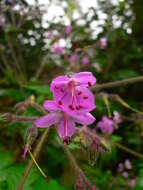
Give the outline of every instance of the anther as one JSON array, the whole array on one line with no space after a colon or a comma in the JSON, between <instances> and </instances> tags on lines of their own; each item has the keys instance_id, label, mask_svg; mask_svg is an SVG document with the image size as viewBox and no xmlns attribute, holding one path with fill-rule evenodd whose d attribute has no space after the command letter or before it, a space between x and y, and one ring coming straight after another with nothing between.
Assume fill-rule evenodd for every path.
<instances>
[{"instance_id":1,"label":"anther","mask_svg":"<svg viewBox=\"0 0 143 190\"><path fill-rule=\"evenodd\" d=\"M92 86L91 82L88 82L88 86L91 87Z\"/></svg>"}]
</instances>

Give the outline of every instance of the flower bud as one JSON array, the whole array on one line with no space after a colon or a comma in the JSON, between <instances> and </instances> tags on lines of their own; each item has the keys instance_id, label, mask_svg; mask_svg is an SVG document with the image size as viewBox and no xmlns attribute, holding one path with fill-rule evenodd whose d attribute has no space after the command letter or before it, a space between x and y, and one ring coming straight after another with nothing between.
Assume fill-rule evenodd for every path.
<instances>
[{"instance_id":1,"label":"flower bud","mask_svg":"<svg viewBox=\"0 0 143 190\"><path fill-rule=\"evenodd\" d=\"M25 135L24 139L25 139L26 144L32 145L36 138L38 134L37 129L34 125L33 127L28 128Z\"/></svg>"},{"instance_id":2,"label":"flower bud","mask_svg":"<svg viewBox=\"0 0 143 190\"><path fill-rule=\"evenodd\" d=\"M89 147L88 152L90 163L92 166L94 165L99 155L100 147L100 140L97 138L93 140L93 141Z\"/></svg>"}]
</instances>

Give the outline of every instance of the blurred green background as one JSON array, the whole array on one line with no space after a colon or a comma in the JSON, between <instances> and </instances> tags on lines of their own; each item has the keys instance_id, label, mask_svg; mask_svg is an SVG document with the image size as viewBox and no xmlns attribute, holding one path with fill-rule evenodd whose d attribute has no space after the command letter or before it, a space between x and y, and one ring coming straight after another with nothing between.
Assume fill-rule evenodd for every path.
<instances>
[{"instance_id":1,"label":"blurred green background","mask_svg":"<svg viewBox=\"0 0 143 190\"><path fill-rule=\"evenodd\" d=\"M34 95L37 103L43 104L44 99L51 99L52 97L49 86L52 79L57 76L72 72L87 71L91 71L96 77L99 84L143 75L143 0L53 0L0 0L0 113L10 112L17 113L14 109L15 104L23 101L30 96ZM77 145L72 142L70 148L73 152L79 164L91 182L96 183L99 189L116 190L128 190L132 189L139 190L143 190L143 160L115 147L112 147L112 152L100 155L94 166L90 165L88 154L88 150L84 151ZM62 148L57 139L55 131L51 130L42 149L38 163L49 178L45 180L34 165L24 186L24 190L69 190L74 189L75 179L75 174ZM15 190L21 178L29 159L29 155L23 161L24 138L27 127L32 126L32 123L21 123L5 124L1 122L0 125L0 190ZM120 104L114 101L110 101L110 106L111 112L116 110L121 114L128 118L119 125L117 130L109 137L113 141L118 142L131 149L141 153L143 152L143 117L127 109ZM143 111L143 83L137 83L132 85L106 90L106 92L120 95L125 101L135 108ZM107 109L104 103L99 97L95 95L96 109L93 113L98 121L103 115L107 115ZM130 160L132 167L129 171L127 168L122 174L117 171L119 162L124 164L125 160ZM28 108L24 113L25 116L38 116L41 114L32 108ZM37 143L38 137L42 134L42 130L39 130L37 139L35 143ZM72 30L68 32L66 28L70 26ZM92 128L96 127L95 123Z\"/></svg>"}]
</instances>

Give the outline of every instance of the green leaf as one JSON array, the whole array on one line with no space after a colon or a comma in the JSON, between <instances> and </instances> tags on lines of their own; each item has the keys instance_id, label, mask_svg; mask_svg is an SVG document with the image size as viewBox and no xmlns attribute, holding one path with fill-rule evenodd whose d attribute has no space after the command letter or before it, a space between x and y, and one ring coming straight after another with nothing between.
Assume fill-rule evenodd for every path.
<instances>
[{"instance_id":1,"label":"green leaf","mask_svg":"<svg viewBox=\"0 0 143 190\"><path fill-rule=\"evenodd\" d=\"M11 153L10 153L6 151L2 151L4 150L0 149L0 169L2 169L12 164L14 160Z\"/></svg>"},{"instance_id":2,"label":"green leaf","mask_svg":"<svg viewBox=\"0 0 143 190\"><path fill-rule=\"evenodd\" d=\"M47 85L39 86L41 85L25 85L24 87L27 89L34 91L39 94L46 95L51 94L49 86Z\"/></svg>"},{"instance_id":3,"label":"green leaf","mask_svg":"<svg viewBox=\"0 0 143 190\"><path fill-rule=\"evenodd\" d=\"M66 189L62 187L56 180L52 179L50 179L47 183L43 177L39 177L34 184L33 189L36 190L64 190Z\"/></svg>"}]
</instances>

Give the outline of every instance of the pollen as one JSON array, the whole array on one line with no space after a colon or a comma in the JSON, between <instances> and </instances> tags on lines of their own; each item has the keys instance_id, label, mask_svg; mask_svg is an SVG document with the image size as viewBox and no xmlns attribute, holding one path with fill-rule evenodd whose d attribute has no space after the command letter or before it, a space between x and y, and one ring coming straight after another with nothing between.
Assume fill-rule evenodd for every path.
<instances>
[{"instance_id":1,"label":"pollen","mask_svg":"<svg viewBox=\"0 0 143 190\"><path fill-rule=\"evenodd\" d=\"M62 88L59 90L62 92L64 92L64 89Z\"/></svg>"},{"instance_id":2,"label":"pollen","mask_svg":"<svg viewBox=\"0 0 143 190\"><path fill-rule=\"evenodd\" d=\"M83 93L80 91L79 90L78 95L81 95Z\"/></svg>"},{"instance_id":3,"label":"pollen","mask_svg":"<svg viewBox=\"0 0 143 190\"><path fill-rule=\"evenodd\" d=\"M88 82L88 86L91 87L92 86L91 82Z\"/></svg>"},{"instance_id":4,"label":"pollen","mask_svg":"<svg viewBox=\"0 0 143 190\"><path fill-rule=\"evenodd\" d=\"M88 99L88 96L84 96L83 99Z\"/></svg>"},{"instance_id":5,"label":"pollen","mask_svg":"<svg viewBox=\"0 0 143 190\"><path fill-rule=\"evenodd\" d=\"M62 105L62 102L60 101L57 103L60 105Z\"/></svg>"},{"instance_id":6,"label":"pollen","mask_svg":"<svg viewBox=\"0 0 143 190\"><path fill-rule=\"evenodd\" d=\"M79 106L76 106L76 110L79 110L80 109Z\"/></svg>"},{"instance_id":7,"label":"pollen","mask_svg":"<svg viewBox=\"0 0 143 190\"><path fill-rule=\"evenodd\" d=\"M54 88L57 89L59 88L55 85Z\"/></svg>"},{"instance_id":8,"label":"pollen","mask_svg":"<svg viewBox=\"0 0 143 190\"><path fill-rule=\"evenodd\" d=\"M70 103L69 108L72 110L74 110L73 104L72 106Z\"/></svg>"}]
</instances>

